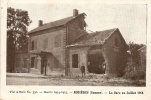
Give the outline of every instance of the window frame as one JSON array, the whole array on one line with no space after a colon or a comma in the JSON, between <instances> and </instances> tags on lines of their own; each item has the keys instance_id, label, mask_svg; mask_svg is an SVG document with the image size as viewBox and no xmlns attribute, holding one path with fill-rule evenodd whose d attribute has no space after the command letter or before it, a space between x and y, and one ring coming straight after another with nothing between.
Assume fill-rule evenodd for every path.
<instances>
[{"instance_id":1,"label":"window frame","mask_svg":"<svg viewBox=\"0 0 151 100\"><path fill-rule=\"evenodd\" d=\"M72 68L79 68L78 64L79 64L79 55L78 54L72 54ZM76 58L77 60L76 62L74 62ZM77 56L77 57L74 56ZM77 63L77 64L76 64Z\"/></svg>"}]
</instances>

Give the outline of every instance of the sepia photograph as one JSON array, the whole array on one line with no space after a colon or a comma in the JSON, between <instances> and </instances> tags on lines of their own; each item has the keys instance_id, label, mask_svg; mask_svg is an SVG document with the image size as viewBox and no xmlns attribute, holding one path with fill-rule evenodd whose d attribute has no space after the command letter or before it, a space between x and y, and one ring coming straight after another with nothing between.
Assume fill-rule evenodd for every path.
<instances>
[{"instance_id":1,"label":"sepia photograph","mask_svg":"<svg viewBox=\"0 0 151 100\"><path fill-rule=\"evenodd\" d=\"M146 59L147 37L147 4L89 4L85 5L58 4L54 5L50 3L42 4L37 4L31 3L27 4L9 3L7 9L7 20L6 59L6 85L21 85L26 86L30 85L41 86L95 86L104 86L137 87L146 87Z\"/></svg>"}]
</instances>

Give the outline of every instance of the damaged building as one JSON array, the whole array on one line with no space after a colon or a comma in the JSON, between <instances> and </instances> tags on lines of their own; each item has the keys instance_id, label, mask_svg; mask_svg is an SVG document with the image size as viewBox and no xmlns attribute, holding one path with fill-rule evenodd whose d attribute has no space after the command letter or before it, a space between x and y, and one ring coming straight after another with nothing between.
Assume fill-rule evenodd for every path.
<instances>
[{"instance_id":1,"label":"damaged building","mask_svg":"<svg viewBox=\"0 0 151 100\"><path fill-rule=\"evenodd\" d=\"M86 14L84 13L78 13L78 10L74 9L73 12L73 16L72 16L52 22L44 24L42 20L39 21L39 23L38 27L34 29L29 32L29 38L28 49L27 53L22 54L16 53L16 69L20 69L21 70L22 68L26 69L26 72L40 74L48 75L50 74L65 75L69 75L73 76L81 74L80 70L80 66L84 65L85 66L86 74L90 73L103 74L101 73L112 74L122 74L124 70L125 58L126 57L127 45L118 28L101 31L99 31L92 33L87 33L86 29L87 25L85 21ZM102 70L100 67L104 62L106 66L105 70Z\"/></svg>"}]
</instances>

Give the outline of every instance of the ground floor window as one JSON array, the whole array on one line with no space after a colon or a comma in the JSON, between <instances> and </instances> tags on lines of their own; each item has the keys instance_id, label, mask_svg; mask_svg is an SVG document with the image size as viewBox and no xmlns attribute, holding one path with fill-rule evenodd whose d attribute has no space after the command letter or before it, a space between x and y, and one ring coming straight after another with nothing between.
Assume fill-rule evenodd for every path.
<instances>
[{"instance_id":1,"label":"ground floor window","mask_svg":"<svg viewBox=\"0 0 151 100\"><path fill-rule=\"evenodd\" d=\"M73 54L72 57L72 67L74 68L78 68L78 54Z\"/></svg>"}]
</instances>

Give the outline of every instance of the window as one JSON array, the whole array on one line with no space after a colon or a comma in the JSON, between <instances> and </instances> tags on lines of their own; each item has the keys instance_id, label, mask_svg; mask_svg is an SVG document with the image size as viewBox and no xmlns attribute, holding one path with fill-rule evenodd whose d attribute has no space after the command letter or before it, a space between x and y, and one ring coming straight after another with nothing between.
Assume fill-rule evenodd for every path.
<instances>
[{"instance_id":1,"label":"window","mask_svg":"<svg viewBox=\"0 0 151 100\"><path fill-rule=\"evenodd\" d=\"M61 45L61 37L62 36L58 35L56 36L55 37L55 47L60 47Z\"/></svg>"},{"instance_id":2,"label":"window","mask_svg":"<svg viewBox=\"0 0 151 100\"><path fill-rule=\"evenodd\" d=\"M78 54L73 54L72 57L72 67L74 68L78 68Z\"/></svg>"},{"instance_id":3,"label":"window","mask_svg":"<svg viewBox=\"0 0 151 100\"><path fill-rule=\"evenodd\" d=\"M34 48L36 51L37 47L37 40L35 40L34 43Z\"/></svg>"},{"instance_id":4,"label":"window","mask_svg":"<svg viewBox=\"0 0 151 100\"><path fill-rule=\"evenodd\" d=\"M48 47L48 38L45 38L43 41L43 49L47 49Z\"/></svg>"},{"instance_id":5,"label":"window","mask_svg":"<svg viewBox=\"0 0 151 100\"><path fill-rule=\"evenodd\" d=\"M34 50L34 41L32 41L31 45L31 49Z\"/></svg>"},{"instance_id":6,"label":"window","mask_svg":"<svg viewBox=\"0 0 151 100\"><path fill-rule=\"evenodd\" d=\"M33 40L31 43L31 50L36 50L37 48L37 40Z\"/></svg>"}]
</instances>

